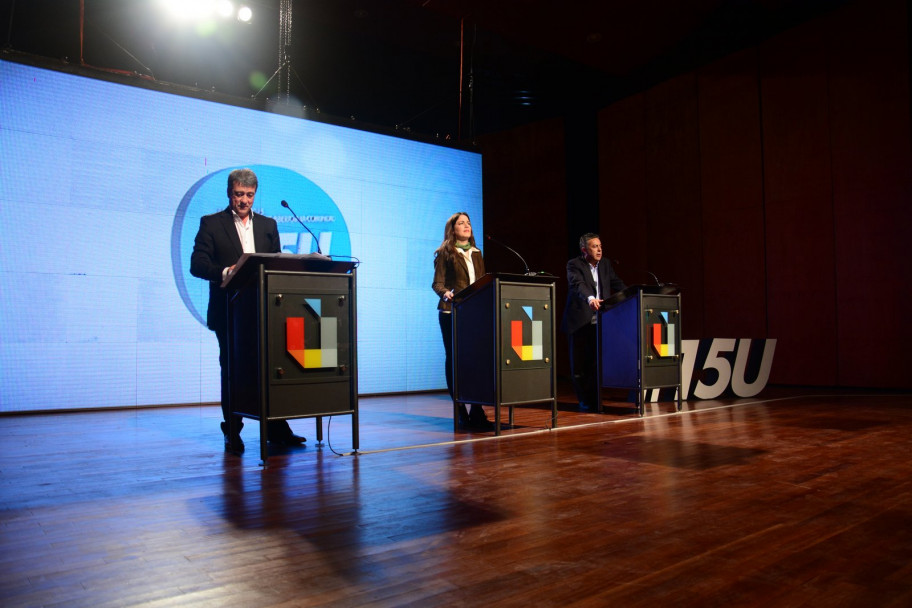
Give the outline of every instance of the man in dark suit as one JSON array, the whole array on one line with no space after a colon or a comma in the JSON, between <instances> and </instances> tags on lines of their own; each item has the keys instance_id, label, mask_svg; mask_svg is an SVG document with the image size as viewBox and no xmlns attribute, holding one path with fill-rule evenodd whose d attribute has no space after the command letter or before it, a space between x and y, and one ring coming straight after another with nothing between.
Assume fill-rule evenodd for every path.
<instances>
[{"instance_id":1,"label":"man in dark suit","mask_svg":"<svg viewBox=\"0 0 912 608\"><path fill-rule=\"evenodd\" d=\"M602 259L602 249L599 235L587 232L579 240L581 256L569 260L567 264L568 294L562 322L562 331L568 335L571 367L574 386L581 409L598 412L597 362L597 337L596 324L598 311L603 301L614 291L622 291L625 287L623 281L617 276L608 259Z\"/></svg>"},{"instance_id":2,"label":"man in dark suit","mask_svg":"<svg viewBox=\"0 0 912 608\"><path fill-rule=\"evenodd\" d=\"M278 253L281 249L276 220L253 212L252 208L258 184L256 174L251 169L236 169L229 174L227 191L229 204L225 210L202 217L191 257L190 271L192 275L209 281L209 300L207 314L207 325L217 336L220 351L219 360L221 367L221 403L224 419L221 425L227 450L235 453L244 451L244 444L240 438L241 420L237 420L235 435L229 432L229 389L227 340L228 336L227 294L219 285L233 270L242 253ZM293 434L287 421L269 421L268 434L270 442L288 445L300 445L307 439Z\"/></svg>"}]
</instances>

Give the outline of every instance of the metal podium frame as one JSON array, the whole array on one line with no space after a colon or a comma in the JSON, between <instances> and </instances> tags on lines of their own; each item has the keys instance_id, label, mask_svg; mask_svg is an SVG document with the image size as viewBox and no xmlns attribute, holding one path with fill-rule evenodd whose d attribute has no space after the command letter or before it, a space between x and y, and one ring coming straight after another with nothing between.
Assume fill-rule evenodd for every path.
<instances>
[{"instance_id":1,"label":"metal podium frame","mask_svg":"<svg viewBox=\"0 0 912 608\"><path fill-rule=\"evenodd\" d=\"M453 404L454 430L458 430L457 403L493 405L495 409L494 432L499 436L501 405L509 407L509 425L514 425L513 405L551 402L551 428L557 427L556 368L554 364L554 348L556 333L554 306L556 277L545 275L487 274L454 296L452 312L453 318ZM507 324L521 321L531 312L530 326L535 331L535 320L539 322L541 357L537 359L525 359L514 351L516 347L507 336Z\"/></svg>"},{"instance_id":2,"label":"metal podium frame","mask_svg":"<svg viewBox=\"0 0 912 608\"><path fill-rule=\"evenodd\" d=\"M243 254L235 271L222 285L227 289L228 319L228 354L230 429L235 434L235 415L260 420L261 465L267 465L267 421L316 417L317 443L323 440L322 417L351 414L353 448L356 453L360 445L358 433L356 263L336 261L318 254L279 254ZM300 318L302 348L307 317L311 318L311 330L320 337L319 348L296 351L289 350L290 316L296 322ZM322 342L325 335L334 340L328 349ZM308 361L309 365L300 362L301 355ZM324 355L328 364L322 367Z\"/></svg>"}]
</instances>

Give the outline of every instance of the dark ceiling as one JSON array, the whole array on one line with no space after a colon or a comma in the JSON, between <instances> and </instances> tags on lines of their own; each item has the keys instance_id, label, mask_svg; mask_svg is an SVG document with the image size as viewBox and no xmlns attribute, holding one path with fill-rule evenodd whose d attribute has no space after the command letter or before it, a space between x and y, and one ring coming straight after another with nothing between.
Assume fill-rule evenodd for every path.
<instances>
[{"instance_id":1,"label":"dark ceiling","mask_svg":"<svg viewBox=\"0 0 912 608\"><path fill-rule=\"evenodd\" d=\"M252 97L304 105L327 116L353 120L368 128L392 129L465 142L478 135L545 118L577 112L587 112L768 37L845 3L834 0L367 0L293 0L288 79L291 99L282 99L272 76L279 67L279 0L251 0L256 15L252 24L222 21L210 29L175 25L164 18L158 0L0 0L0 21L7 55L21 52L79 65L82 30L82 64L103 71L125 71L141 78L217 92L248 100ZM80 3L85 17L80 28Z\"/></svg>"}]
</instances>

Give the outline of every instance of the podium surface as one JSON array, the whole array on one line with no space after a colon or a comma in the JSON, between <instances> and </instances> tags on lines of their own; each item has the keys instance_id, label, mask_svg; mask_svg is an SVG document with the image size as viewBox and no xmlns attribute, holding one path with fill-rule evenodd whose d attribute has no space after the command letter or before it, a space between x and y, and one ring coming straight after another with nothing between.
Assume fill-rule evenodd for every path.
<instances>
[{"instance_id":1,"label":"podium surface","mask_svg":"<svg viewBox=\"0 0 912 608\"><path fill-rule=\"evenodd\" d=\"M236 270L225 282L228 301L228 324L229 409L234 414L260 421L261 456L264 466L268 455L266 422L272 420L316 417L317 441L322 441L322 416L351 415L353 447L358 450L357 353L356 308L356 265L316 255L270 254L245 254L239 261Z\"/></svg>"},{"instance_id":2,"label":"podium surface","mask_svg":"<svg viewBox=\"0 0 912 608\"><path fill-rule=\"evenodd\" d=\"M509 423L513 425L513 405L551 402L551 426L557 427L556 370L553 351L555 338L554 305L555 289L553 276L501 274L487 274L453 297L453 361L454 429L457 425L456 403L490 405L495 407L495 435L500 435L500 409L503 404L509 407Z\"/></svg>"}]
</instances>

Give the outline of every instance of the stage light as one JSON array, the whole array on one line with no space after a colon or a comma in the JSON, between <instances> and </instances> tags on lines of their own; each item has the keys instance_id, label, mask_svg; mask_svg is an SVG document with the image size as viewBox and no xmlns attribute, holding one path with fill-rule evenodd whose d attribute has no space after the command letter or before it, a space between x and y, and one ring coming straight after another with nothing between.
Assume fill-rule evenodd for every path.
<instances>
[{"instance_id":1,"label":"stage light","mask_svg":"<svg viewBox=\"0 0 912 608\"><path fill-rule=\"evenodd\" d=\"M170 13L172 17L180 21L201 20L211 17L215 9L216 4L215 0L160 0L161 5Z\"/></svg>"},{"instance_id":2,"label":"stage light","mask_svg":"<svg viewBox=\"0 0 912 608\"><path fill-rule=\"evenodd\" d=\"M229 18L234 15L234 7L233 3L229 0L218 0L216 10L219 15L224 18Z\"/></svg>"},{"instance_id":3,"label":"stage light","mask_svg":"<svg viewBox=\"0 0 912 608\"><path fill-rule=\"evenodd\" d=\"M239 21L248 22L252 19L252 10L244 4L236 12L232 0L159 0L159 4L174 18L181 21L207 21L217 16L226 19L236 16Z\"/></svg>"}]
</instances>

